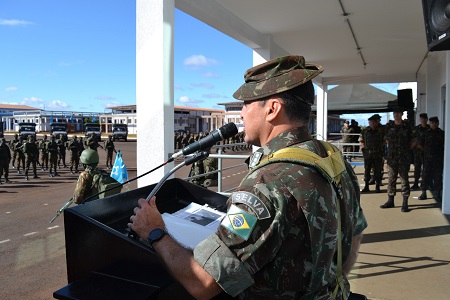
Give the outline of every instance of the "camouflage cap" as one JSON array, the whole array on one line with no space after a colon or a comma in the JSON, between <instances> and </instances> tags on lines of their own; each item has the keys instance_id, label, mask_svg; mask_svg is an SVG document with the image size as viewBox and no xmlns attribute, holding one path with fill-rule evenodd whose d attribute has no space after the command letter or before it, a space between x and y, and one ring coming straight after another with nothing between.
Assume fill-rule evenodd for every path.
<instances>
[{"instance_id":1,"label":"camouflage cap","mask_svg":"<svg viewBox=\"0 0 450 300\"><path fill-rule=\"evenodd\" d=\"M428 117L427 113L421 113L420 116L420 118L428 119Z\"/></svg>"},{"instance_id":2,"label":"camouflage cap","mask_svg":"<svg viewBox=\"0 0 450 300\"><path fill-rule=\"evenodd\" d=\"M374 115L373 115L367 119L370 121L375 121L379 119Z\"/></svg>"},{"instance_id":3,"label":"camouflage cap","mask_svg":"<svg viewBox=\"0 0 450 300\"><path fill-rule=\"evenodd\" d=\"M399 112L403 113L405 109L401 106L397 106L393 108L393 112Z\"/></svg>"},{"instance_id":4,"label":"camouflage cap","mask_svg":"<svg viewBox=\"0 0 450 300\"><path fill-rule=\"evenodd\" d=\"M439 123L439 120L437 116L429 118L429 121L432 122Z\"/></svg>"},{"instance_id":5,"label":"camouflage cap","mask_svg":"<svg viewBox=\"0 0 450 300\"><path fill-rule=\"evenodd\" d=\"M381 120L381 116L379 114L375 114L371 117L373 117L377 120Z\"/></svg>"},{"instance_id":6,"label":"camouflage cap","mask_svg":"<svg viewBox=\"0 0 450 300\"><path fill-rule=\"evenodd\" d=\"M315 64L305 64L305 60L303 56L296 56L292 55L277 58L249 69L245 73L244 78L245 82L233 95L234 98L245 101L256 100L283 92L292 89L309 81L318 75L323 71L323 67ZM313 99L307 99L308 103L312 105Z\"/></svg>"}]
</instances>

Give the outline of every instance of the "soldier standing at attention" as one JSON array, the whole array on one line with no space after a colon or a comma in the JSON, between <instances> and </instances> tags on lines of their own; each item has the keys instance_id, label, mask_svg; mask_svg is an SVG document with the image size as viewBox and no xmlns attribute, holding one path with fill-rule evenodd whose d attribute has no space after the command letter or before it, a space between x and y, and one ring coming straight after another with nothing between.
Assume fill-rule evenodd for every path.
<instances>
[{"instance_id":1,"label":"soldier standing at attention","mask_svg":"<svg viewBox=\"0 0 450 300\"><path fill-rule=\"evenodd\" d=\"M20 168L21 164L24 171L25 167L25 155L23 151L23 149L25 141L24 142L22 135L21 137L20 135L19 140L15 145L14 149L17 153L17 174L19 174L21 173Z\"/></svg>"},{"instance_id":2,"label":"soldier standing at attention","mask_svg":"<svg viewBox=\"0 0 450 300\"><path fill-rule=\"evenodd\" d=\"M33 174L34 174L33 178L39 178L37 175L37 164L39 157L39 151L38 147L35 142L35 138L32 134L28 136L28 140L29 141L24 144L23 150L25 154L26 162L25 176L25 180L28 180L28 173L30 165L31 164L32 164L33 170Z\"/></svg>"},{"instance_id":3,"label":"soldier standing at attention","mask_svg":"<svg viewBox=\"0 0 450 300\"><path fill-rule=\"evenodd\" d=\"M353 146L351 145L344 145L347 143L351 143L351 138L353 137L349 134L353 133L353 128L351 127L349 127L349 122L346 120L345 119L342 129L341 127L342 139L342 143L344 143L343 150L344 154L345 153L353 152ZM351 161L350 155L347 155L346 153L345 157Z\"/></svg>"},{"instance_id":4,"label":"soldier standing at attention","mask_svg":"<svg viewBox=\"0 0 450 300\"><path fill-rule=\"evenodd\" d=\"M363 155L364 159L364 176L365 186L362 192L370 192L369 187L369 183L371 176L370 174L372 167L374 171L374 176L376 184L376 193L382 192L380 190L380 186L382 179L383 158L384 150L384 134L377 127L377 123L376 118L377 117L373 116L368 119L370 125L364 129L361 133L359 140Z\"/></svg>"},{"instance_id":5,"label":"soldier standing at attention","mask_svg":"<svg viewBox=\"0 0 450 300\"><path fill-rule=\"evenodd\" d=\"M426 113L420 113L420 124L414 127L413 132L413 141L414 149L413 147L414 161L414 183L412 187L411 185L411 190L419 190L419 180L421 176L423 164L424 156L424 139L426 133L430 127L427 123L428 121L428 117Z\"/></svg>"},{"instance_id":6,"label":"soldier standing at attention","mask_svg":"<svg viewBox=\"0 0 450 300\"><path fill-rule=\"evenodd\" d=\"M82 150L80 149L80 145L78 139L78 138L75 134L72 139L68 144L68 148L70 152L70 174L79 173L78 169L80 154Z\"/></svg>"},{"instance_id":7,"label":"soldier standing at attention","mask_svg":"<svg viewBox=\"0 0 450 300\"><path fill-rule=\"evenodd\" d=\"M49 141L47 139L47 134L44 134L43 139L39 141L39 148L41 155L41 170L45 171L48 170L48 149L47 149Z\"/></svg>"},{"instance_id":8,"label":"soldier standing at attention","mask_svg":"<svg viewBox=\"0 0 450 300\"><path fill-rule=\"evenodd\" d=\"M227 212L216 232L198 244L192 252L182 247L169 234L165 234L165 225L154 197L148 202L144 199L140 199L128 226L142 238L147 239L175 279L179 281L194 298L210 299L222 292L241 299L348 299L349 283L346 277L356 259L363 230L367 225L359 203L359 184L351 166L345 162L340 152L330 144L312 139L308 128L314 96L314 88L311 80L324 70L319 65L306 65L303 56L287 56L272 60L247 70L244 77L246 82L234 93L234 98L245 101L240 116L244 123L245 141L260 147L249 159L249 172L227 202ZM327 161L331 158L325 148L332 149L330 153L339 165L339 171L327 163L339 176L326 177L318 166L283 160L270 161L279 155L283 158L283 154L304 152ZM343 266L337 263L342 256Z\"/></svg>"},{"instance_id":9,"label":"soldier standing at attention","mask_svg":"<svg viewBox=\"0 0 450 300\"><path fill-rule=\"evenodd\" d=\"M431 189L433 196L437 202L442 202L442 190L443 186L442 179L444 156L444 150L445 132L439 128L439 121L438 117L432 117L429 119L430 123L430 127L425 134L424 143L424 168L422 178L422 193L418 199L423 200L427 199L426 190Z\"/></svg>"},{"instance_id":10,"label":"soldier standing at attention","mask_svg":"<svg viewBox=\"0 0 450 300\"><path fill-rule=\"evenodd\" d=\"M404 212L409 212L408 204L408 200L410 193L410 189L408 173L410 168L410 152L412 144L412 130L410 125L402 119L404 109L398 106L394 108L393 113L394 120L385 125L385 138L387 145L387 157L386 157L388 169L388 201L379 207L384 208L391 208L395 207L394 202L394 198L396 194L396 187L397 177L400 176L401 184L401 192L403 196L403 201L401 211Z\"/></svg>"},{"instance_id":11,"label":"soldier standing at attention","mask_svg":"<svg viewBox=\"0 0 450 300\"><path fill-rule=\"evenodd\" d=\"M112 167L112 162L113 152L117 153L114 143L112 140L112 136L110 134L107 141L105 141L104 146L104 148L106 152L106 167L107 169L111 169Z\"/></svg>"},{"instance_id":12,"label":"soldier standing at attention","mask_svg":"<svg viewBox=\"0 0 450 300\"><path fill-rule=\"evenodd\" d=\"M19 142L19 138L17 132L14 136L14 139L10 141L10 147L9 147L12 152L12 168L15 168L15 163L16 159L18 156L18 150L15 150L15 147L18 142Z\"/></svg>"},{"instance_id":13,"label":"soldier standing at attention","mask_svg":"<svg viewBox=\"0 0 450 300\"><path fill-rule=\"evenodd\" d=\"M98 147L103 148L98 142L97 135L96 137L95 133L91 133L91 136L87 139L86 143L88 148L93 149L91 150L97 151Z\"/></svg>"},{"instance_id":14,"label":"soldier standing at attention","mask_svg":"<svg viewBox=\"0 0 450 300\"><path fill-rule=\"evenodd\" d=\"M58 163L58 168L60 168L62 162L63 167L66 168L67 168L66 161L65 163L66 151L66 146L63 134L60 134L59 137L60 138L56 141L58 146L58 160L57 165Z\"/></svg>"},{"instance_id":15,"label":"soldier standing at attention","mask_svg":"<svg viewBox=\"0 0 450 300\"><path fill-rule=\"evenodd\" d=\"M11 153L9 148L6 142L5 138L1 138L0 143L0 183L3 183L1 182L1 178L4 174L5 179L5 183L10 183L8 176L9 176L9 165L11 158Z\"/></svg>"},{"instance_id":16,"label":"soldier standing at attention","mask_svg":"<svg viewBox=\"0 0 450 300\"><path fill-rule=\"evenodd\" d=\"M53 134L51 137L51 140L48 145L49 159L50 162L49 177L59 176L59 174L57 172L58 149L58 145L56 141L56 138Z\"/></svg>"}]
</instances>

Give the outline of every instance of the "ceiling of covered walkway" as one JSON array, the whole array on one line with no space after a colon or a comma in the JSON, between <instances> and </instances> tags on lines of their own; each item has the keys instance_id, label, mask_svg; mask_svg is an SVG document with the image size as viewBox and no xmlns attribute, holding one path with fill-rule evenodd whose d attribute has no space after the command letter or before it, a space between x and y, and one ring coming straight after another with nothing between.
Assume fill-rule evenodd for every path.
<instances>
[{"instance_id":1,"label":"ceiling of covered walkway","mask_svg":"<svg viewBox=\"0 0 450 300\"><path fill-rule=\"evenodd\" d=\"M427 46L421 0L277 0L175 0L176 7L196 18L252 48L270 48L273 54L302 54L308 62L322 65L325 69L321 77L323 84L331 85L354 84L414 82L419 68L427 54Z\"/></svg>"}]
</instances>

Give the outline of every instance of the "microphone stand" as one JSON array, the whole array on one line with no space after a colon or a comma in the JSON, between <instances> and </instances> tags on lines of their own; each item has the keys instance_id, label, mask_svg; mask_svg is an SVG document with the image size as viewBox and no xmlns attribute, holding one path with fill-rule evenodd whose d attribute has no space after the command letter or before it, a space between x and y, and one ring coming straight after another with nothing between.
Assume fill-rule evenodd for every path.
<instances>
[{"instance_id":1,"label":"microphone stand","mask_svg":"<svg viewBox=\"0 0 450 300\"><path fill-rule=\"evenodd\" d=\"M176 166L164 175L163 177L147 196L146 201L149 202L152 197L156 195L156 194L165 182L171 175L184 166L187 166L198 161L201 161L205 159L209 156L211 148L208 148L208 149L198 152L194 155L185 158L183 162ZM128 234L129 237L135 240L139 240L139 237L131 228Z\"/></svg>"}]
</instances>

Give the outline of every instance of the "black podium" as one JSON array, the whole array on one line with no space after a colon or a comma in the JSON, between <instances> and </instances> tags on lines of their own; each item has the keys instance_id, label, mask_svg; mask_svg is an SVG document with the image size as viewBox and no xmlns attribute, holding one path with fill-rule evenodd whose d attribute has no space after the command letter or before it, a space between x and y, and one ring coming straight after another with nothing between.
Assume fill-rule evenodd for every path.
<instances>
[{"instance_id":1,"label":"black podium","mask_svg":"<svg viewBox=\"0 0 450 300\"><path fill-rule=\"evenodd\" d=\"M144 241L137 241L128 237L128 229L127 225L139 198L146 198L155 185L145 187L89 202L65 210L64 217L67 272L68 285L53 293L54 298L59 299L193 299L179 284L173 280L157 255ZM220 211L226 211L226 197L180 179L171 179L164 183L156 195L158 209L162 212L174 213L192 202L202 205L206 204Z\"/></svg>"}]
</instances>

